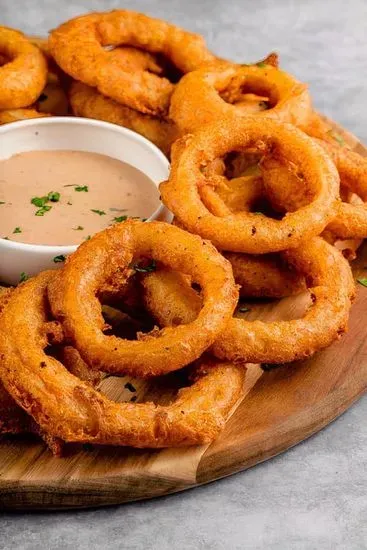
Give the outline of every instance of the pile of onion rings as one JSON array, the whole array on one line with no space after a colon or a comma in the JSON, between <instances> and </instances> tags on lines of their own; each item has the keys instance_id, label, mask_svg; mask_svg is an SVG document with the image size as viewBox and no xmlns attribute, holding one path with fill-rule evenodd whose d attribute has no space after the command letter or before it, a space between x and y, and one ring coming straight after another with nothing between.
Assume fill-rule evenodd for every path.
<instances>
[{"instance_id":1,"label":"pile of onion rings","mask_svg":"<svg viewBox=\"0 0 367 550\"><path fill-rule=\"evenodd\" d=\"M346 330L356 288L349 260L355 258L361 241L367 237L367 159L351 148L330 122L314 111L308 87L280 68L277 54L271 54L255 64L238 64L220 59L208 50L203 38L169 23L127 10L86 14L61 24L45 39L24 36L21 32L0 26L0 124L36 117L72 115L102 120L130 128L155 143L171 160L170 178L160 185L162 201L174 214L174 224L129 220L113 225L82 244L56 272L44 272L12 289L0 289L0 434L32 433L42 437L55 456L62 453L66 443L91 443L154 448L203 444L217 438L234 406L242 399L247 363L283 364L305 359L340 338ZM103 393L103 378L112 375L139 381L153 379L164 387L172 377L180 388L170 402L143 402L137 398L117 404ZM247 315L254 301L302 298L308 304L302 316L265 321Z\"/></svg>"},{"instance_id":2,"label":"pile of onion rings","mask_svg":"<svg viewBox=\"0 0 367 550\"><path fill-rule=\"evenodd\" d=\"M176 399L169 405L114 403L95 390L91 378L90 368L95 369L99 361L104 370L117 373L127 372L147 376L181 368L200 356L223 330L232 314L237 298L237 293L229 263L208 243L177 228L160 223L127 222L113 227L99 234L79 248L60 272L45 272L21 285L8 296L0 318L0 335L1 381L15 402L33 418L41 433L65 442L83 442L144 447L159 447L189 445L207 443L216 437L223 427L227 416L241 396L245 372L243 365L203 358L190 368L189 377L192 384L179 392ZM154 254L160 262L166 261L179 271L191 264L190 275L202 285L204 302L198 320L185 327L178 327L146 335L144 340L130 342L116 337L96 334L104 328L90 325L97 341L90 340L86 349L79 334L73 330L72 294L78 289L78 268L93 248L98 258L81 284L92 283L91 296L117 273L125 270L132 260ZM75 348L65 347L61 362L58 357L44 351L49 342L49 332L57 333L58 322L49 320L49 306L60 319L62 329L61 340L75 341ZM88 319L99 324L98 303L88 303ZM83 355L89 357L93 347L102 359L84 363ZM208 326L201 338L196 329L202 321ZM105 257L101 254L103 245L107 245ZM26 315L19 315L26 303Z\"/></svg>"},{"instance_id":3,"label":"pile of onion rings","mask_svg":"<svg viewBox=\"0 0 367 550\"><path fill-rule=\"evenodd\" d=\"M259 119L255 117L238 118L233 120L229 119L208 125L192 136L187 136L175 143L172 152L172 168L169 180L160 185L162 200L186 229L212 241L221 250L250 253L261 253L276 252L297 246L301 242L322 232L335 215L335 207L339 189L339 178L336 168L328 156L313 140L296 128L271 119ZM313 190L315 196L309 203L279 220L271 218L259 212L241 212L224 216L215 216L210 212L201 199L200 190L210 184L212 176L204 173L203 168L217 158L236 150L251 148L259 150L264 156L275 155L291 159Z\"/></svg>"}]
</instances>

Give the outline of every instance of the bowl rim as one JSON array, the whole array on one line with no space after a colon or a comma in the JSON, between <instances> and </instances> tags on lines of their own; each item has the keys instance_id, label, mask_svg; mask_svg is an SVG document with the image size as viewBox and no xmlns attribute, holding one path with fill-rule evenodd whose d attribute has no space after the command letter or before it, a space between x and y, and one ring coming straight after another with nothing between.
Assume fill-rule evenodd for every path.
<instances>
[{"instance_id":1,"label":"bowl rim","mask_svg":"<svg viewBox=\"0 0 367 550\"><path fill-rule=\"evenodd\" d=\"M51 117L44 117L33 119L21 120L0 126L0 136L10 131L16 131L17 129L29 126L43 126L55 123L63 125L74 124L84 126L92 126L115 132L119 134L127 136L132 141L139 142L152 151L165 166L169 170L170 164L167 158L160 149L145 137L130 129L111 123L94 119L81 117L65 116L53 116ZM43 252L49 254L55 253L68 254L74 252L81 243L74 245L49 245L26 243L10 240L0 237L0 246L3 247L20 251L28 252L32 251L37 252ZM162 202L146 221L153 221L159 217L166 208L164 204Z\"/></svg>"}]
</instances>

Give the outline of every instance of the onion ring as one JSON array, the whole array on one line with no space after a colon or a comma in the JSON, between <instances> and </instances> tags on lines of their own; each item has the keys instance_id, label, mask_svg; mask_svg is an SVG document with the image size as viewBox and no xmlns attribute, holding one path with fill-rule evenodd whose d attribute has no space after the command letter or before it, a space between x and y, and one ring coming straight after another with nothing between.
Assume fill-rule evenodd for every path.
<instances>
[{"instance_id":1,"label":"onion ring","mask_svg":"<svg viewBox=\"0 0 367 550\"><path fill-rule=\"evenodd\" d=\"M116 47L112 49L107 49L108 57L112 64L119 65L119 69L127 72L148 71L156 75L162 75L164 71L163 63L159 63L157 56L147 51L128 46L124 46L120 47Z\"/></svg>"},{"instance_id":2,"label":"onion ring","mask_svg":"<svg viewBox=\"0 0 367 550\"><path fill-rule=\"evenodd\" d=\"M282 253L283 258L306 277L313 304L302 319L275 322L249 321L233 318L228 324L226 329L210 350L216 357L255 363L284 363L302 359L329 345L346 330L351 304L355 291L355 284L349 264L338 250L319 237L315 237L297 249L293 249ZM161 274L158 272L147 275L143 282L146 292L146 305L161 326L170 326L175 322L190 323L197 314L200 303L197 296L191 302L190 297L196 293L182 277L178 282L172 283L175 275L181 275L173 273L170 279L161 279ZM185 301L180 299L181 288L186 284ZM180 304L179 312L175 310L176 299ZM155 290L160 284L160 292ZM166 300L158 299L166 295Z\"/></svg>"},{"instance_id":3,"label":"onion ring","mask_svg":"<svg viewBox=\"0 0 367 550\"><path fill-rule=\"evenodd\" d=\"M244 369L228 363L212 364L206 361L193 372L195 379L193 386L181 390L173 404L158 407L152 403L137 404L127 403L113 403L86 383L68 372L60 362L44 353L46 342L39 337L45 318L45 303L47 286L54 277L54 272L45 272L17 288L1 318L0 345L0 376L5 387L23 409L31 415L41 428L51 435L67 442L84 442L142 447L167 447L207 443L216 437L224 425L226 417L241 395L244 381Z\"/></svg>"},{"instance_id":4,"label":"onion ring","mask_svg":"<svg viewBox=\"0 0 367 550\"><path fill-rule=\"evenodd\" d=\"M172 144L178 136L178 132L173 123L148 115L139 112L116 102L100 94L94 89L86 85L79 82L74 82L71 87L69 93L69 97L74 115L106 121L128 128L144 136L157 146L168 156Z\"/></svg>"},{"instance_id":5,"label":"onion ring","mask_svg":"<svg viewBox=\"0 0 367 550\"><path fill-rule=\"evenodd\" d=\"M297 171L286 165L276 158L269 158L260 164L262 175L264 194L270 201L273 208L278 212L295 211L310 203L312 199L312 190L306 189L305 180L297 175ZM348 190L366 201L367 197L367 163L365 158L349 150L343 150L320 140L316 140L330 156L339 172L341 183L341 194ZM333 242L338 239L362 239L367 237L367 202L345 199L344 198L336 204L334 217L329 223L326 229L328 236L328 240Z\"/></svg>"},{"instance_id":6,"label":"onion ring","mask_svg":"<svg viewBox=\"0 0 367 550\"><path fill-rule=\"evenodd\" d=\"M56 61L65 72L77 80L96 88L103 94L140 112L154 115L167 114L170 100L174 85L166 79L146 71L131 72L118 70L102 46L133 46L149 52L166 55L179 70L185 73L193 70L206 63L214 61L214 57L206 48L204 40L201 36L185 31L169 23L127 10L115 10L111 12L94 13L70 20L51 32L49 43L50 50Z\"/></svg>"},{"instance_id":7,"label":"onion ring","mask_svg":"<svg viewBox=\"0 0 367 550\"><path fill-rule=\"evenodd\" d=\"M50 283L49 294L51 309L55 318L61 321L67 337L71 340L85 361L93 367L112 373L124 373L144 377L163 374L181 368L199 357L214 341L225 327L233 312L238 296L230 265L214 248L210 243L202 241L198 236L191 235L176 227L159 222L146 223L128 220L96 235L81 245L57 274L56 278ZM141 257L153 258L179 271L186 272L202 287L204 299L202 309L197 319L190 326L163 330L157 334L147 335L140 341L130 341L104 335L101 330L104 324L99 303L96 295L105 282L116 272L129 266L133 259Z\"/></svg>"},{"instance_id":8,"label":"onion ring","mask_svg":"<svg viewBox=\"0 0 367 550\"><path fill-rule=\"evenodd\" d=\"M63 442L58 438L53 437L41 429L39 425L29 416L18 405L6 390L1 381L0 383L0 435L11 434L31 433L40 436L45 442L55 456L61 456L63 449ZM91 371L81 358L77 351L73 348L69 346L64 346L61 350L61 355L63 359L63 363L71 373L96 387L101 380L101 373L97 371ZM58 333L56 322L46 322L42 327L41 333L43 338L47 335L49 341L61 343L62 339ZM0 315L11 298L14 289L0 287Z\"/></svg>"},{"instance_id":9,"label":"onion ring","mask_svg":"<svg viewBox=\"0 0 367 550\"><path fill-rule=\"evenodd\" d=\"M11 61L0 67L0 109L14 109L26 107L32 104L38 97L41 93L46 83L47 73L47 63L41 51L35 46L20 32L4 27L0 27L0 53Z\"/></svg>"},{"instance_id":10,"label":"onion ring","mask_svg":"<svg viewBox=\"0 0 367 550\"><path fill-rule=\"evenodd\" d=\"M237 101L241 102L244 92L250 91L258 95L268 97L270 107L257 113L260 118L273 118L298 125L307 123L311 114L311 100L306 86L284 72L270 65L263 63L257 65L241 66L225 64L221 65L217 64L210 68L203 68L185 75L177 85L171 99L170 116L182 133L193 132L199 129L204 125L228 117L237 117L242 114L242 109L235 106ZM246 107L243 112L248 115Z\"/></svg>"},{"instance_id":11,"label":"onion ring","mask_svg":"<svg viewBox=\"0 0 367 550\"><path fill-rule=\"evenodd\" d=\"M240 297L263 298L282 298L287 296L296 295L306 290L306 286L304 276L289 266L282 258L272 254L259 256L235 253L224 253L224 257L230 261L236 283L240 286Z\"/></svg>"},{"instance_id":12,"label":"onion ring","mask_svg":"<svg viewBox=\"0 0 367 550\"><path fill-rule=\"evenodd\" d=\"M222 250L260 254L270 252L275 252L298 246L301 242L321 233L335 215L334 207L339 189L339 178L335 167L331 160L317 144L297 128L269 119L248 118L210 124L192 136L187 136L176 142L172 149L172 166L169 180L160 185L162 200L184 226L190 231L212 241L215 246ZM315 198L311 203L296 211L288 214L281 220L277 220L253 213L243 212L223 217L217 217L210 213L201 200L200 188L211 182L203 172L203 167L232 150L244 149L250 146L260 147L264 153L271 150L272 155L276 153L285 158L291 157L292 161L302 173L307 183L314 188Z\"/></svg>"}]
</instances>

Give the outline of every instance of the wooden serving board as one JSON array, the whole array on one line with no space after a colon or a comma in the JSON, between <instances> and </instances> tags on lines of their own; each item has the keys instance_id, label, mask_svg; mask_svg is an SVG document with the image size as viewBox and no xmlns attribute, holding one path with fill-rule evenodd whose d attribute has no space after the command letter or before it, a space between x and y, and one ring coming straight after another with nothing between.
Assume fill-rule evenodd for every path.
<instances>
[{"instance_id":1,"label":"wooden serving board","mask_svg":"<svg viewBox=\"0 0 367 550\"><path fill-rule=\"evenodd\" d=\"M152 451L104 447L70 449L65 458L54 458L41 441L28 437L4 438L0 443L0 508L5 509L53 509L103 506L159 496L193 487L245 469L282 452L321 429L343 412L367 390L367 325L364 320L367 304L367 289L358 284L357 299L352 309L349 331L341 340L308 360L265 372L257 365L248 365L244 398L233 413L220 437L212 445L179 449L156 450ZM307 301L306 296L283 299L278 303L251 304L251 311L243 315L250 319L291 319L301 315ZM166 378L164 382L133 381L138 401L157 399L161 402L168 402L177 382L176 376ZM109 378L102 383L102 390L115 400L130 400L132 394L125 386L127 379ZM353 264L356 277L367 275L367 245ZM352 136L335 125L337 130L355 150L367 157L367 150Z\"/></svg>"}]
</instances>

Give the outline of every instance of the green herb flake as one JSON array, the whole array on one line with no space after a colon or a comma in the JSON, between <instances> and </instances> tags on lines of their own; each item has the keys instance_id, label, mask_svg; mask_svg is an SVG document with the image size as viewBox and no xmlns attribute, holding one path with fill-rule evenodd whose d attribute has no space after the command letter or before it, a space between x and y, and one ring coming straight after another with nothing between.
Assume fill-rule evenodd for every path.
<instances>
[{"instance_id":1,"label":"green herb flake","mask_svg":"<svg viewBox=\"0 0 367 550\"><path fill-rule=\"evenodd\" d=\"M131 267L137 272L143 273L147 273L154 272L156 269L156 264L155 260L152 260L150 264L146 265L147 266L136 264Z\"/></svg>"},{"instance_id":2,"label":"green herb flake","mask_svg":"<svg viewBox=\"0 0 367 550\"><path fill-rule=\"evenodd\" d=\"M20 227L15 227L14 231L13 229L13 234L17 234L22 233L22 231Z\"/></svg>"},{"instance_id":3,"label":"green herb flake","mask_svg":"<svg viewBox=\"0 0 367 550\"><path fill-rule=\"evenodd\" d=\"M48 197L46 196L42 197L33 197L30 202L37 207L40 208L44 206L45 206L48 201Z\"/></svg>"},{"instance_id":4,"label":"green herb flake","mask_svg":"<svg viewBox=\"0 0 367 550\"><path fill-rule=\"evenodd\" d=\"M240 307L238 311L241 313L246 313L251 311L251 308L250 308L246 306L241 306L243 307Z\"/></svg>"},{"instance_id":5,"label":"green herb flake","mask_svg":"<svg viewBox=\"0 0 367 550\"><path fill-rule=\"evenodd\" d=\"M26 281L30 278L29 275L28 275L24 272L23 271L20 275L19 283L25 282Z\"/></svg>"},{"instance_id":6,"label":"green herb flake","mask_svg":"<svg viewBox=\"0 0 367 550\"><path fill-rule=\"evenodd\" d=\"M88 235L85 237L85 241L87 241L91 239L91 235Z\"/></svg>"},{"instance_id":7,"label":"green herb flake","mask_svg":"<svg viewBox=\"0 0 367 550\"><path fill-rule=\"evenodd\" d=\"M75 230L80 231L84 230L84 227L79 225L80 226L78 226L72 229Z\"/></svg>"},{"instance_id":8,"label":"green herb flake","mask_svg":"<svg viewBox=\"0 0 367 550\"><path fill-rule=\"evenodd\" d=\"M115 217L113 219L114 222L117 223L123 222L127 220L128 218L128 216L124 215L123 216Z\"/></svg>"},{"instance_id":9,"label":"green herb flake","mask_svg":"<svg viewBox=\"0 0 367 550\"><path fill-rule=\"evenodd\" d=\"M35 215L38 216L44 216L46 212L50 211L52 207L47 205L44 205L43 207L36 211Z\"/></svg>"},{"instance_id":10,"label":"green herb flake","mask_svg":"<svg viewBox=\"0 0 367 550\"><path fill-rule=\"evenodd\" d=\"M359 278L358 280L357 278L357 282L362 285L362 286L367 287L367 278Z\"/></svg>"},{"instance_id":11,"label":"green herb flake","mask_svg":"<svg viewBox=\"0 0 367 550\"><path fill-rule=\"evenodd\" d=\"M106 212L101 210L95 209L91 209L92 212L97 214L101 216L104 215L106 215Z\"/></svg>"},{"instance_id":12,"label":"green herb flake","mask_svg":"<svg viewBox=\"0 0 367 550\"><path fill-rule=\"evenodd\" d=\"M66 258L65 255L58 255L53 258L53 262L56 263L61 263L65 262Z\"/></svg>"},{"instance_id":13,"label":"green herb flake","mask_svg":"<svg viewBox=\"0 0 367 550\"><path fill-rule=\"evenodd\" d=\"M74 190L77 192L87 192L89 191L88 186L75 186Z\"/></svg>"},{"instance_id":14,"label":"green herb flake","mask_svg":"<svg viewBox=\"0 0 367 550\"><path fill-rule=\"evenodd\" d=\"M257 63L256 62L256 66L260 68L266 68L267 66L267 64L265 62L261 61Z\"/></svg>"},{"instance_id":15,"label":"green herb flake","mask_svg":"<svg viewBox=\"0 0 367 550\"><path fill-rule=\"evenodd\" d=\"M47 197L49 201L54 202L59 202L60 198L60 193L58 192L54 192L52 191L48 193Z\"/></svg>"}]
</instances>

